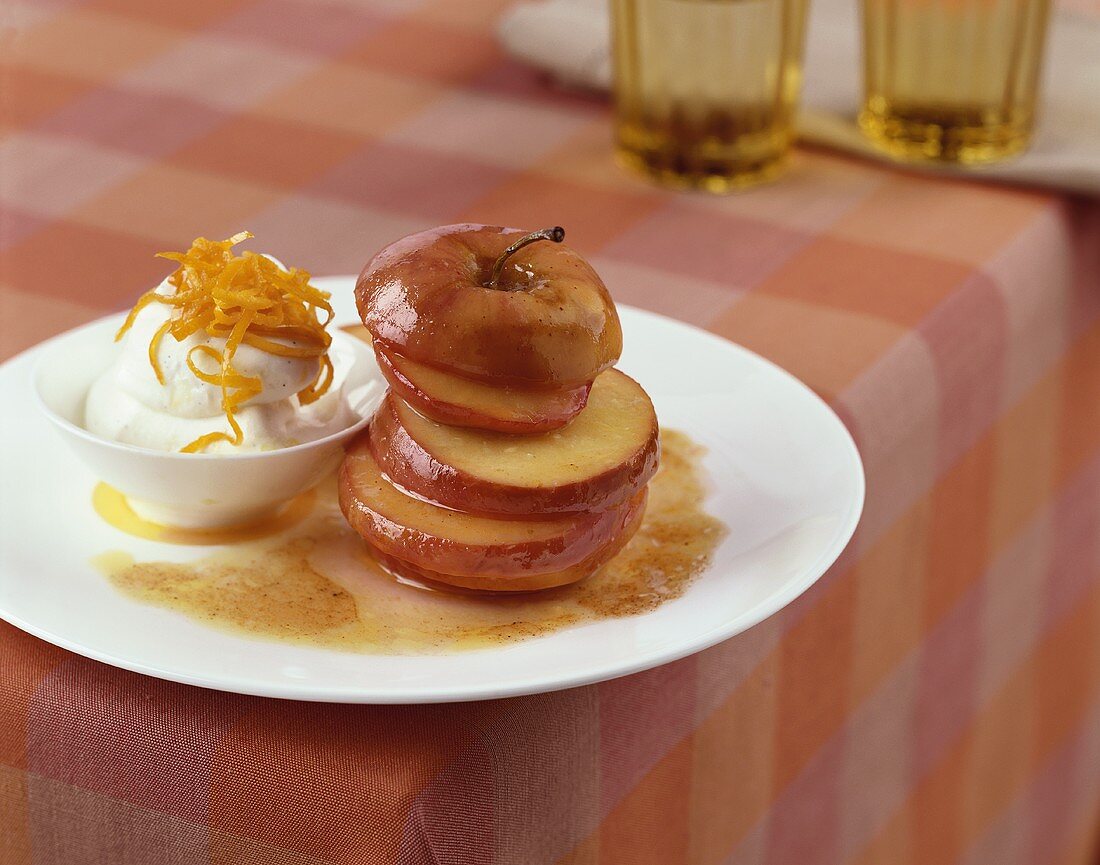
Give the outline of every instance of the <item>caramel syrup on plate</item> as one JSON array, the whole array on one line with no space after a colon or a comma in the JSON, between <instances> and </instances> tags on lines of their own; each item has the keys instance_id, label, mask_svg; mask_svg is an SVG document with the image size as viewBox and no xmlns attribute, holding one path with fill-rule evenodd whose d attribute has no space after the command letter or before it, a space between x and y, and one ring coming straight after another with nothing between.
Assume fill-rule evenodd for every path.
<instances>
[{"instance_id":1,"label":"caramel syrup on plate","mask_svg":"<svg viewBox=\"0 0 1100 865\"><path fill-rule=\"evenodd\" d=\"M306 516L294 512L272 537L242 539L212 554L185 563L139 562L125 552L111 551L93 561L119 590L135 599L177 611L215 627L241 634L351 652L405 654L482 648L533 637L594 620L639 615L681 596L707 565L727 529L702 508L707 489L699 459L704 451L681 432L662 432L662 466L650 484L649 501L641 528L619 555L590 578L570 586L522 595L459 593L399 581L375 564L360 538L343 522L333 489L321 488ZM110 510L98 509L101 515L121 529L136 534L132 520L120 526ZM161 534L157 540L192 543L184 537Z\"/></svg>"}]
</instances>

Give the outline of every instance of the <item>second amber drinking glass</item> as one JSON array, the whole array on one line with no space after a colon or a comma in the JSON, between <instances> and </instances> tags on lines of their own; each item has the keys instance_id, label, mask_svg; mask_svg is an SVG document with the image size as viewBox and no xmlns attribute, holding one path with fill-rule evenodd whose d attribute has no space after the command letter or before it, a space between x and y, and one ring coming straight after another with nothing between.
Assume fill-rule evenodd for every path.
<instances>
[{"instance_id":1,"label":"second amber drinking glass","mask_svg":"<svg viewBox=\"0 0 1100 865\"><path fill-rule=\"evenodd\" d=\"M899 158L978 164L998 161L1026 149L1033 129L1043 47L1049 11L1049 0L863 0L865 103L858 122L865 135L880 148Z\"/></svg>"},{"instance_id":2,"label":"second amber drinking glass","mask_svg":"<svg viewBox=\"0 0 1100 865\"><path fill-rule=\"evenodd\" d=\"M794 135L793 116L800 90L806 0L613 0L617 148L621 161L667 184L725 191L771 177L780 169Z\"/></svg>"}]
</instances>

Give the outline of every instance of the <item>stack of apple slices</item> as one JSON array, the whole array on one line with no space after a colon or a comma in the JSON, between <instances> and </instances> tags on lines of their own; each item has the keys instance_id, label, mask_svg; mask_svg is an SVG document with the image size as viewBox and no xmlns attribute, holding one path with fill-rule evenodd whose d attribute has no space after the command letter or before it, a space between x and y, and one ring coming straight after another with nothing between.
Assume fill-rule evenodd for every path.
<instances>
[{"instance_id":1,"label":"stack of apple slices","mask_svg":"<svg viewBox=\"0 0 1100 865\"><path fill-rule=\"evenodd\" d=\"M532 234L491 226L457 225L412 235L382 250L365 268L355 289L358 306L391 389L367 429L350 449L340 473L340 502L345 517L387 568L404 576L478 590L527 591L572 583L591 574L619 551L639 527L645 507L646 486L659 464L658 425L651 401L639 384L613 367L621 351L621 330L611 297L591 267L570 248L535 240L561 241L560 228Z\"/></svg>"}]
</instances>

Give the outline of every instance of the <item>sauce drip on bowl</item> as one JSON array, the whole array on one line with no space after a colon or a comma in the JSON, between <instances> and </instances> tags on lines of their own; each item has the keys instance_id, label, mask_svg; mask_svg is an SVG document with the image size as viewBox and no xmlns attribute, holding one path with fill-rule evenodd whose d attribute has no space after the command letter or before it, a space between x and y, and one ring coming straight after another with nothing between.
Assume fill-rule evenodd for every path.
<instances>
[{"instance_id":1,"label":"sauce drip on bowl","mask_svg":"<svg viewBox=\"0 0 1100 865\"><path fill-rule=\"evenodd\" d=\"M314 489L303 493L285 504L272 516L261 521L224 528L190 528L160 524L142 518L132 509L124 494L107 484L101 482L93 489L92 506L101 519L119 530L138 537L159 542L192 546L204 546L232 544L273 536L294 526L312 513L316 497Z\"/></svg>"},{"instance_id":2,"label":"sauce drip on bowl","mask_svg":"<svg viewBox=\"0 0 1100 865\"><path fill-rule=\"evenodd\" d=\"M175 610L216 627L258 637L355 652L407 654L475 649L530 638L589 621L642 614L680 596L705 568L727 529L702 509L707 489L700 461L703 450L680 431L662 432L662 466L650 484L649 504L640 530L619 555L593 576L575 585L524 595L461 594L398 581L374 563L360 538L347 526L339 512L334 491L322 489L312 512L294 527L266 540L246 541L186 563L136 562L127 553L109 552L94 561L120 591L140 601Z\"/></svg>"}]
</instances>

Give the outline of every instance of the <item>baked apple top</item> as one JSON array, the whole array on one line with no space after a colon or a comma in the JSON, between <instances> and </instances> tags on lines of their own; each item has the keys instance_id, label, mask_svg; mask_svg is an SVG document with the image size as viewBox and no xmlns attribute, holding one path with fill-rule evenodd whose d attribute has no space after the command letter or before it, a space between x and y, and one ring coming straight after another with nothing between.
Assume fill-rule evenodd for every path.
<instances>
[{"instance_id":1,"label":"baked apple top","mask_svg":"<svg viewBox=\"0 0 1100 865\"><path fill-rule=\"evenodd\" d=\"M555 387L584 384L617 362L622 348L622 334L615 306L601 279L580 255L560 242L565 233L559 228L527 234L518 229L474 224L460 224L439 227L407 236L384 248L367 263L356 284L357 307L372 338L393 353L471 378L504 384Z\"/></svg>"}]
</instances>

